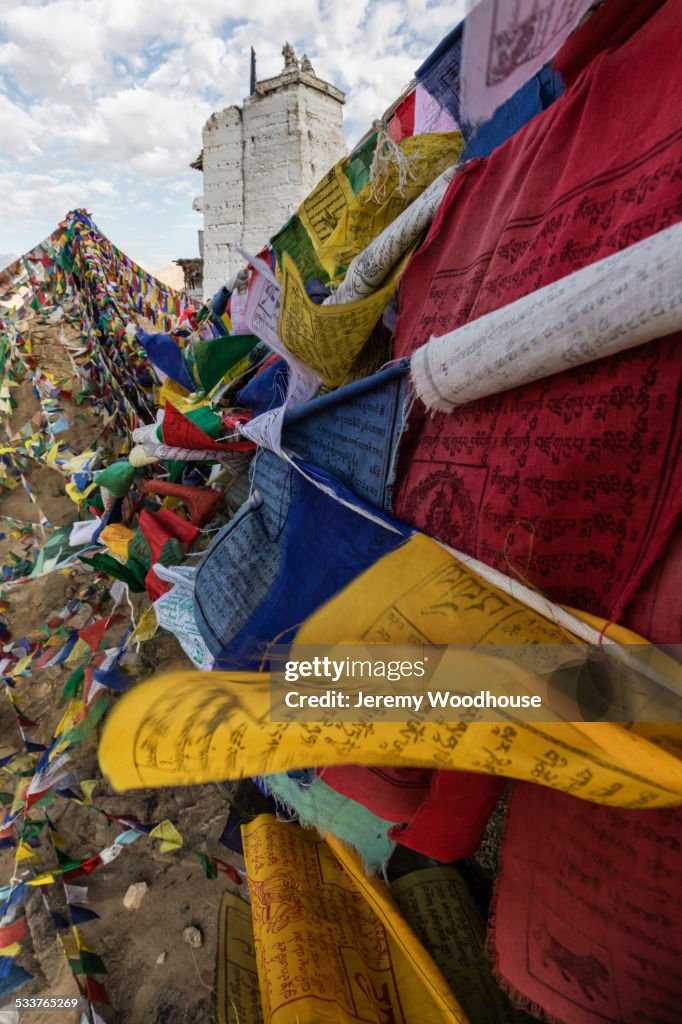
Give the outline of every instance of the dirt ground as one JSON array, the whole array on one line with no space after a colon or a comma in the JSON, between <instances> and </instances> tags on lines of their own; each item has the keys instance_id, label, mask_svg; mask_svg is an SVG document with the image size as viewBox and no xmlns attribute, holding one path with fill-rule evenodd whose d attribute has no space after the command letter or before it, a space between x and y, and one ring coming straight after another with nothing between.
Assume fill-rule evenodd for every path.
<instances>
[{"instance_id":1,"label":"dirt ground","mask_svg":"<svg viewBox=\"0 0 682 1024\"><path fill-rule=\"evenodd\" d=\"M70 884L88 886L88 904L100 917L79 927L87 946L103 959L108 974L98 977L106 986L112 1005L97 1007L106 1024L204 1024L212 1020L218 912L223 890L238 888L221 873L216 880L207 880L200 862L185 849L161 854L158 841L143 835L112 862ZM183 837L185 846L242 867L243 862L218 842L229 812L227 787L217 785L168 790L144 790L116 795L100 777L96 756L100 727L71 753L80 780L99 779L92 799L102 811L155 823L169 818ZM78 994L54 924L38 889L26 905L29 929L18 962L35 978L10 996L4 1005L12 1006L14 997ZM69 569L0 588L10 607L5 614L13 641L38 629L71 600L83 593L96 576L85 569ZM55 527L77 519L76 507L66 494L61 473L35 461L26 475L37 502L33 505L22 485L0 498L0 514L35 524L43 513ZM96 810L59 797L47 811L73 859L90 858L112 843L121 829ZM24 715L39 723L30 738L47 743L68 703L61 690L74 665L45 668L20 681L14 692ZM188 666L175 637L163 634L144 644L125 668L136 682L147 678L159 670ZM59 341L61 328L33 318L29 327L35 360L56 376L69 376L72 363ZM79 407L64 400L63 407L70 424L68 440L75 454L96 442L101 423L86 403ZM39 527L26 539L11 538L6 522L0 528L7 535L0 543L0 562L8 562L9 551L31 558L43 542ZM29 381L13 390L17 405L11 423L14 432L36 415L40 406ZM9 701L0 701L0 755L20 749L20 738ZM21 1010L20 1020L32 1024L77 1024L80 1012L44 1012ZM123 901L130 884L146 881L148 889L137 910L126 910ZM6 884L13 874L15 849L0 850L0 884ZM44 889L52 910L65 906L60 883ZM194 950L182 937L185 926L193 925L201 931L202 945ZM68 624L70 629L85 624L90 610L87 603ZM110 633L113 642L131 622L124 601L124 618ZM44 838L39 851L47 867L54 863L54 853ZM144 594L132 601L138 614L148 602ZM67 325L64 335L77 345L77 331ZM1 788L12 789L15 781L6 775Z\"/></svg>"}]
</instances>

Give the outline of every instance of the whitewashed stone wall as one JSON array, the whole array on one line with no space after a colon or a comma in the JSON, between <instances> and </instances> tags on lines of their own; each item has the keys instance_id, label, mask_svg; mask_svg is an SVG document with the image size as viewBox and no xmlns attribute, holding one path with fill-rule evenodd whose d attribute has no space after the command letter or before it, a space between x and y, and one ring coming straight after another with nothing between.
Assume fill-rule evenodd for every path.
<instances>
[{"instance_id":1,"label":"whitewashed stone wall","mask_svg":"<svg viewBox=\"0 0 682 1024\"><path fill-rule=\"evenodd\" d=\"M278 230L326 171L346 153L342 122L343 93L309 72L289 68L275 78L258 83L255 94L245 99L242 107L232 106L210 116L203 130L203 161L204 195L195 200L194 208L203 212L204 295L209 298L244 262L235 249L238 244L253 254Z\"/></svg>"}]
</instances>

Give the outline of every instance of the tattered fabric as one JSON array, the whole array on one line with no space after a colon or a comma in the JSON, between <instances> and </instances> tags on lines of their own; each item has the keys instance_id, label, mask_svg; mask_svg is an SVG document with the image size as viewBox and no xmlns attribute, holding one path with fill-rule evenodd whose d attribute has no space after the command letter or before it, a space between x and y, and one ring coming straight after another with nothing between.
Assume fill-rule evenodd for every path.
<instances>
[{"instance_id":1,"label":"tattered fabric","mask_svg":"<svg viewBox=\"0 0 682 1024\"><path fill-rule=\"evenodd\" d=\"M314 826L321 835L332 834L355 849L368 869L376 870L386 865L395 848L395 843L388 836L395 823L377 816L363 805L338 793L321 778L313 777L312 783L300 784L284 772L264 777L266 790L296 816L303 827Z\"/></svg>"}]
</instances>

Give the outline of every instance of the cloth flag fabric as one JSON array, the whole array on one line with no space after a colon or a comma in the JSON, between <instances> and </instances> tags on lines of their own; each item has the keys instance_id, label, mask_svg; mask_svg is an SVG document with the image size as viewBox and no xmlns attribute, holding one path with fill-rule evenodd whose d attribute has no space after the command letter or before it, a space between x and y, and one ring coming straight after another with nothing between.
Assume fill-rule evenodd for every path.
<instances>
[{"instance_id":1,"label":"cloth flag fabric","mask_svg":"<svg viewBox=\"0 0 682 1024\"><path fill-rule=\"evenodd\" d=\"M607 1020L630 1024L643 1020L674 1024L678 1020L682 987L679 932L675 925L682 910L682 877L678 869L682 832L682 810L625 810L587 805L567 795L524 783L513 788L506 826L489 943L497 975L505 987L531 1013L539 1008L546 1018L573 1024L597 1024Z\"/></svg>"},{"instance_id":2,"label":"cloth flag fabric","mask_svg":"<svg viewBox=\"0 0 682 1024\"><path fill-rule=\"evenodd\" d=\"M593 0L516 0L514 4L502 3L497 0L482 0L469 13L465 21L461 69L461 103L463 120L476 124L485 121L554 55L591 5Z\"/></svg>"},{"instance_id":3,"label":"cloth flag fabric","mask_svg":"<svg viewBox=\"0 0 682 1024\"><path fill-rule=\"evenodd\" d=\"M456 722L374 722L357 730L338 720L326 723L271 720L269 676L243 673L212 673L210 679L192 672L157 678L136 688L121 699L108 718L100 747L100 767L117 788L175 784L184 785L251 775L265 775L315 765L381 765L467 771L536 781L589 800L622 806L675 806L682 802L682 764L674 748L682 735L682 724L667 721L654 729L642 723L626 726L605 722L549 722L538 725L516 720ZM418 535L375 564L316 613L297 634L298 644L365 642L439 644L496 640L528 644L535 640L550 644L565 641L566 631L468 571L464 565L428 539ZM510 662L521 686L526 673Z\"/></svg>"},{"instance_id":4,"label":"cloth flag fabric","mask_svg":"<svg viewBox=\"0 0 682 1024\"><path fill-rule=\"evenodd\" d=\"M231 335L226 337L196 341L188 354L188 360L193 366L196 373L198 386L208 393L258 344L258 339L252 335Z\"/></svg>"},{"instance_id":5,"label":"cloth flag fabric","mask_svg":"<svg viewBox=\"0 0 682 1024\"><path fill-rule=\"evenodd\" d=\"M478 847L491 811L504 790L505 780L467 772L427 771L419 769L356 766L333 766L322 770L321 777L334 789L384 817L388 814L403 823L394 825L388 833L389 839L443 862L451 862L473 854Z\"/></svg>"},{"instance_id":6,"label":"cloth flag fabric","mask_svg":"<svg viewBox=\"0 0 682 1024\"><path fill-rule=\"evenodd\" d=\"M641 723L627 727L609 723L548 723L541 728L515 721L506 728L495 723L427 722L417 725L381 721L353 729L339 721L308 723L271 721L269 676L257 673L185 672L157 677L138 686L120 699L106 721L99 749L100 768L117 790L175 785L190 785L288 771L313 763L317 766L360 764L432 768L435 760L446 769L471 770L535 781L598 802L627 807L664 807L682 804L682 765L674 750L682 741L682 730L672 722L652 729Z\"/></svg>"},{"instance_id":7,"label":"cloth flag fabric","mask_svg":"<svg viewBox=\"0 0 682 1024\"><path fill-rule=\"evenodd\" d=\"M252 496L209 546L197 571L195 587L195 617L207 646L216 659L216 667L259 668L271 642L292 634L317 606L345 585L365 567L404 542L412 531L391 521L376 510L369 511L369 518L361 513L363 503L322 470L314 468L315 480L329 489L329 495L278 456L264 450L254 462Z\"/></svg>"},{"instance_id":8,"label":"cloth flag fabric","mask_svg":"<svg viewBox=\"0 0 682 1024\"><path fill-rule=\"evenodd\" d=\"M563 83L561 77L548 62L500 106L495 111L490 118L472 129L464 128L465 134L470 134L462 156L463 164L474 158L486 157L518 131L533 118L551 105L563 92Z\"/></svg>"},{"instance_id":9,"label":"cloth flag fabric","mask_svg":"<svg viewBox=\"0 0 682 1024\"><path fill-rule=\"evenodd\" d=\"M286 1024L294 1018L302 1024L381 1024L388 1019L398 1024L409 1024L417 1020L426 1024L467 1024L467 1019L435 964L403 918L387 891L382 895L378 884L366 879L361 865L341 845L332 847L310 832L278 821L269 815L261 815L242 829L253 922L255 952L264 1018L272 1024Z\"/></svg>"},{"instance_id":10,"label":"cloth flag fabric","mask_svg":"<svg viewBox=\"0 0 682 1024\"><path fill-rule=\"evenodd\" d=\"M149 359L156 367L189 392L195 391L195 385L190 375L184 360L183 353L177 340L172 336L165 334L148 334L140 333L139 339Z\"/></svg>"},{"instance_id":11,"label":"cloth flag fabric","mask_svg":"<svg viewBox=\"0 0 682 1024\"><path fill-rule=\"evenodd\" d=\"M221 899L219 919L216 982L216 1024L234 1024L236 1014L240 1024L265 1024L261 1006L254 946L253 923L249 904L230 892L225 892Z\"/></svg>"},{"instance_id":12,"label":"cloth flag fabric","mask_svg":"<svg viewBox=\"0 0 682 1024\"><path fill-rule=\"evenodd\" d=\"M395 365L288 411L284 419L282 442L287 451L329 472L361 499L390 512L397 446L402 429L408 382L406 360Z\"/></svg>"},{"instance_id":13,"label":"cloth flag fabric","mask_svg":"<svg viewBox=\"0 0 682 1024\"><path fill-rule=\"evenodd\" d=\"M454 868L439 866L413 872L397 879L391 886L391 893L411 928L431 953L472 1024L528 1024L528 1018L513 1007L500 989L492 973L491 964L484 952L485 924L462 877Z\"/></svg>"},{"instance_id":14,"label":"cloth flag fabric","mask_svg":"<svg viewBox=\"0 0 682 1024\"><path fill-rule=\"evenodd\" d=\"M396 160L387 155L385 171L380 181L368 181L357 195L350 196L341 209L334 211L335 227L318 251L320 260L333 278L337 267L345 267L421 195L428 186L447 168L455 164L462 151L464 144L460 133L456 131L404 138L398 150L406 166L402 182Z\"/></svg>"},{"instance_id":15,"label":"cloth flag fabric","mask_svg":"<svg viewBox=\"0 0 682 1024\"><path fill-rule=\"evenodd\" d=\"M301 825L305 827L314 826L321 835L332 834L355 849L368 870L377 870L387 863L395 848L395 842L389 839L389 833L395 823L376 816L363 805L345 797L326 784L321 778L314 778L312 782L302 785L285 773L267 776L264 780L268 792L297 816Z\"/></svg>"},{"instance_id":16,"label":"cloth flag fabric","mask_svg":"<svg viewBox=\"0 0 682 1024\"><path fill-rule=\"evenodd\" d=\"M329 786L338 792L362 804L374 813L398 822L406 822L412 818L429 794L433 773L428 770L386 766L366 767L359 765L333 766L320 769L320 775Z\"/></svg>"},{"instance_id":17,"label":"cloth flag fabric","mask_svg":"<svg viewBox=\"0 0 682 1024\"><path fill-rule=\"evenodd\" d=\"M367 296L343 305L316 305L307 295L302 278L290 257L284 254L282 295L277 330L282 341L289 351L313 371L327 388L335 388L343 384L394 293L406 262L405 257L392 268L387 278L376 291Z\"/></svg>"},{"instance_id":18,"label":"cloth flag fabric","mask_svg":"<svg viewBox=\"0 0 682 1024\"><path fill-rule=\"evenodd\" d=\"M434 337L412 355L411 372L417 394L427 408L450 413L457 406L551 376L567 368L596 361L682 329L682 299L679 292L679 254L682 247L682 224L676 224L490 313L465 324L448 334Z\"/></svg>"},{"instance_id":19,"label":"cloth flag fabric","mask_svg":"<svg viewBox=\"0 0 682 1024\"><path fill-rule=\"evenodd\" d=\"M460 101L460 69L462 53L462 25L460 24L444 37L435 49L416 71L415 76L425 89L438 103L440 107L448 111L457 124L461 122Z\"/></svg>"},{"instance_id":20,"label":"cloth flag fabric","mask_svg":"<svg viewBox=\"0 0 682 1024\"><path fill-rule=\"evenodd\" d=\"M663 551L682 506L682 492L675 475L681 423L675 397L682 367L682 347L675 335L520 388L462 406L449 415L428 416L417 402L403 442L394 506L399 518L537 587L554 600L619 620L645 575ZM682 71L666 42L678 29L673 5L666 4L620 47L600 54L560 100L482 162L474 161L456 175L424 245L412 260L402 283L395 345L397 356L410 355L435 333L443 334L680 221L675 156L681 134L673 113L682 82ZM628 132L621 131L621 111L628 109ZM580 160L567 157L567 141ZM654 67L658 90L649 89Z\"/></svg>"}]
</instances>

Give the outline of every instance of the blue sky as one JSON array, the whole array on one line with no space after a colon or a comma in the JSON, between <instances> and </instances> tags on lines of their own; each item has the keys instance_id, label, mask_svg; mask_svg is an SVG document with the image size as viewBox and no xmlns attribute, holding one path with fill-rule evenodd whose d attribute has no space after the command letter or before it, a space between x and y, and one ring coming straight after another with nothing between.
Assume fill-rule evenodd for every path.
<instances>
[{"instance_id":1,"label":"blue sky","mask_svg":"<svg viewBox=\"0 0 682 1024\"><path fill-rule=\"evenodd\" d=\"M300 55L306 51L318 74L346 90L345 128L351 146L411 79L415 69L462 15L465 0L253 0L247 4L207 0L0 0L0 254L21 254L45 237L71 207L89 208L101 230L133 258L154 270L165 266L175 258L198 255L196 235L202 216L192 211L192 199L202 192L201 175L187 166L201 150L201 126L212 111L240 101L248 91L250 46L256 47L259 79L274 75L282 68L281 46L288 40Z\"/></svg>"}]
</instances>

